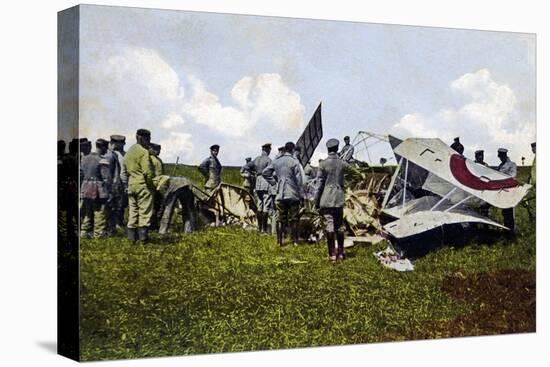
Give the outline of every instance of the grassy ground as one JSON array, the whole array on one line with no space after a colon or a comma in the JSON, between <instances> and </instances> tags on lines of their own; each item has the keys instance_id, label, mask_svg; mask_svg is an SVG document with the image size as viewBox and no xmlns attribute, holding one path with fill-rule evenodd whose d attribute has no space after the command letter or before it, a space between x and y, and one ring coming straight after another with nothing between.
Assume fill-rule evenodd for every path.
<instances>
[{"instance_id":1,"label":"grassy ground","mask_svg":"<svg viewBox=\"0 0 550 367\"><path fill-rule=\"evenodd\" d=\"M472 243L460 248L445 247L416 260L414 272L402 273L387 270L377 263L371 252L385 248L384 243L348 249L349 260L333 265L325 260L325 243L278 248L273 237L237 228L211 228L191 234L175 234L164 240L156 238L148 245L130 245L121 234L108 240L83 240L81 246L81 351L83 360L94 360L332 345L411 339L535 331L535 224L529 220L524 209L517 207L517 220L520 233L514 244L502 237L494 239L492 243Z\"/></svg>"}]
</instances>

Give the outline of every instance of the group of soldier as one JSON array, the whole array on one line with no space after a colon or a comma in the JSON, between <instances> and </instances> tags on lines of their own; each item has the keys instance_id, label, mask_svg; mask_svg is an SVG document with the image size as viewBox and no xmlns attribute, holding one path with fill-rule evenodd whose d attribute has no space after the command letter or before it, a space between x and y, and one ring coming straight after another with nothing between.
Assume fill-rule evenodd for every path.
<instances>
[{"instance_id":1,"label":"group of soldier","mask_svg":"<svg viewBox=\"0 0 550 367\"><path fill-rule=\"evenodd\" d=\"M121 135L111 135L110 141L100 138L95 141L95 151L92 151L92 142L86 138L74 139L69 143L69 152L65 154L65 141L58 141L58 170L60 177L61 210L67 211L66 225L68 233L74 231L78 210L69 210L72 201L76 202L80 191L79 211L80 215L80 236L86 238L110 236L119 227L126 227L128 238L132 241L148 241L150 229L158 225L157 207L155 198L158 194L159 189L165 180L162 161L159 157L161 146L151 142L151 135L148 130L140 129L136 133L136 142L126 153L124 149L126 138ZM80 178L74 179L79 166ZM125 212L128 207L128 218L125 224Z\"/></svg>"},{"instance_id":2,"label":"group of soldier","mask_svg":"<svg viewBox=\"0 0 550 367\"><path fill-rule=\"evenodd\" d=\"M278 244L284 247L286 235L290 234L293 244L297 245L299 238L299 222L301 209L311 203L318 209L325 219L325 229L328 245L328 255L331 262L344 258L344 226L343 217L344 195L344 169L353 158L353 148L347 135L344 139L346 145L338 152L339 143L338 139L329 139L326 144L329 156L324 160L320 160L318 169L313 168L309 161L303 167L300 161L301 149L291 141L278 148L278 152L274 159L270 158L272 148L270 142L261 146L261 154L254 159L246 158L245 165L241 167L240 172L244 180L243 186L249 189L255 199L258 230L262 233L271 233L275 232Z\"/></svg>"},{"instance_id":3,"label":"group of soldier","mask_svg":"<svg viewBox=\"0 0 550 367\"><path fill-rule=\"evenodd\" d=\"M499 165L496 168L498 171L515 178L517 175L517 167L516 163L512 161L508 155L508 149L504 148L498 148L497 155L500 161ZM512 237L516 236L515 213L514 208L505 208L507 209L502 209L503 223L505 227L509 228L510 232L509 232ZM455 137L453 143L450 147L463 156L464 148L460 141L460 137ZM474 162L488 167L490 166L484 161L484 150L476 150ZM536 161L534 160L532 164L530 177L528 183L534 186L536 183ZM532 142L531 145L532 152L536 155L536 142ZM488 215L488 208L482 208L483 214ZM533 193L536 190L532 190ZM531 216L530 211L529 214Z\"/></svg>"},{"instance_id":4,"label":"group of soldier","mask_svg":"<svg viewBox=\"0 0 550 367\"><path fill-rule=\"evenodd\" d=\"M58 141L59 185L62 191L61 207L67 214L67 231L75 230L76 216L80 213L80 235L87 238L109 236L119 227L126 228L129 241L148 241L150 229L159 229L159 216L162 204L160 193L170 178L165 175L162 161L159 156L162 146L151 142L151 132L145 129L138 129L136 133L136 143L125 153L126 138L121 135L111 135L110 140L96 139L94 152L91 143L87 138L73 139L69 144L69 152L65 154L65 141ZM344 139L345 144L339 152L339 141L333 138L325 142L329 157L319 161L318 168L312 167L309 161L303 167L300 160L300 147L291 142L279 147L277 155L271 160L270 156L272 148L270 142L262 145L260 155L254 159L248 158L240 173L244 180L244 187L249 190L255 201L258 230L262 233L275 233L278 245L283 247L288 233L296 246L299 240L299 223L301 208L308 204L316 207L324 218L329 260L344 259L344 223L343 218L344 196L344 171L353 159L354 148L347 135ZM209 194L217 189L221 182L222 166L218 158L220 146L216 144L210 147L210 155L197 167L206 180L204 187ZM516 164L509 159L507 148L498 148L498 156L501 162L497 170L515 178L517 171ZM503 209L504 224L515 235L514 208ZM464 148L458 136L450 147L462 155ZM475 154L475 162L486 166L483 150L477 150ZM80 171L79 183L66 178L79 167ZM529 183L535 184L535 161ZM79 209L72 208L70 203L77 201L80 193ZM128 207L128 218L125 223L125 211ZM532 148L534 154L537 146L534 142ZM166 225L160 232L166 233Z\"/></svg>"}]
</instances>

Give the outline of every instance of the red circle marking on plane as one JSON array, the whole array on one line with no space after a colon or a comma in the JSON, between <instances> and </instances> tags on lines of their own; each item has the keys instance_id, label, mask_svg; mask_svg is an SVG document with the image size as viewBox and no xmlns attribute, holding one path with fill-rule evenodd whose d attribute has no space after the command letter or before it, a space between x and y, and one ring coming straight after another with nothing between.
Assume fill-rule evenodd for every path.
<instances>
[{"instance_id":1,"label":"red circle marking on plane","mask_svg":"<svg viewBox=\"0 0 550 367\"><path fill-rule=\"evenodd\" d=\"M520 185L518 181L511 177L506 179L498 180L484 181L479 177L471 173L466 164L466 158L457 154L453 154L450 158L450 169L452 174L457 181L463 185L476 190L498 190L516 187Z\"/></svg>"}]
</instances>

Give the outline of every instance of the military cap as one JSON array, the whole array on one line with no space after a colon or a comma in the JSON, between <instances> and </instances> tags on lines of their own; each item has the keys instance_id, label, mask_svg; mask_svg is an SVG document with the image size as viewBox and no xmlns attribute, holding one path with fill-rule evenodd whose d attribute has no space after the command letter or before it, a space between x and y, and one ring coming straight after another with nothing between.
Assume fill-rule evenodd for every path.
<instances>
[{"instance_id":1,"label":"military cap","mask_svg":"<svg viewBox=\"0 0 550 367\"><path fill-rule=\"evenodd\" d=\"M262 148L265 149L271 149L271 143L266 143L262 145Z\"/></svg>"},{"instance_id":2,"label":"military cap","mask_svg":"<svg viewBox=\"0 0 550 367\"><path fill-rule=\"evenodd\" d=\"M119 135L111 135L110 138L111 142L118 143L125 143L125 136Z\"/></svg>"},{"instance_id":3,"label":"military cap","mask_svg":"<svg viewBox=\"0 0 550 367\"><path fill-rule=\"evenodd\" d=\"M251 161L253 159L250 157L246 157L245 160L247 162Z\"/></svg>"},{"instance_id":4,"label":"military cap","mask_svg":"<svg viewBox=\"0 0 550 367\"><path fill-rule=\"evenodd\" d=\"M291 151L295 149L295 144L292 142L289 142L285 143L284 149L287 151Z\"/></svg>"},{"instance_id":5,"label":"military cap","mask_svg":"<svg viewBox=\"0 0 550 367\"><path fill-rule=\"evenodd\" d=\"M456 137L455 136L454 141L459 141L460 137Z\"/></svg>"},{"instance_id":6,"label":"military cap","mask_svg":"<svg viewBox=\"0 0 550 367\"><path fill-rule=\"evenodd\" d=\"M536 147L536 142L532 142L534 143L531 143L531 147Z\"/></svg>"},{"instance_id":7,"label":"military cap","mask_svg":"<svg viewBox=\"0 0 550 367\"><path fill-rule=\"evenodd\" d=\"M504 154L508 152L509 151L505 148L498 148L498 152L499 154L504 153Z\"/></svg>"},{"instance_id":8,"label":"military cap","mask_svg":"<svg viewBox=\"0 0 550 367\"><path fill-rule=\"evenodd\" d=\"M217 144L213 144L215 145L210 146L210 150L219 150L220 146Z\"/></svg>"},{"instance_id":9,"label":"military cap","mask_svg":"<svg viewBox=\"0 0 550 367\"><path fill-rule=\"evenodd\" d=\"M285 146L281 146L278 148L278 152L279 150L280 152L284 150L285 148Z\"/></svg>"},{"instance_id":10,"label":"military cap","mask_svg":"<svg viewBox=\"0 0 550 367\"><path fill-rule=\"evenodd\" d=\"M348 140L351 138L349 136L345 136L344 139L344 140Z\"/></svg>"},{"instance_id":11,"label":"military cap","mask_svg":"<svg viewBox=\"0 0 550 367\"><path fill-rule=\"evenodd\" d=\"M84 138L80 138L79 141L79 143L84 144L82 143L87 143L89 142L87 138L85 136Z\"/></svg>"},{"instance_id":12,"label":"military cap","mask_svg":"<svg viewBox=\"0 0 550 367\"><path fill-rule=\"evenodd\" d=\"M330 138L326 143L327 148L329 149L333 148L338 147L339 143L340 142L336 139L334 138Z\"/></svg>"},{"instance_id":13,"label":"military cap","mask_svg":"<svg viewBox=\"0 0 550 367\"><path fill-rule=\"evenodd\" d=\"M96 146L101 146L105 147L108 146L108 141L104 139L100 138L96 140Z\"/></svg>"},{"instance_id":14,"label":"military cap","mask_svg":"<svg viewBox=\"0 0 550 367\"><path fill-rule=\"evenodd\" d=\"M136 133L138 136L149 137L151 136L151 134L149 130L145 129L138 129Z\"/></svg>"},{"instance_id":15,"label":"military cap","mask_svg":"<svg viewBox=\"0 0 550 367\"><path fill-rule=\"evenodd\" d=\"M484 153L484 150L476 150L475 153L475 155L482 154Z\"/></svg>"},{"instance_id":16,"label":"military cap","mask_svg":"<svg viewBox=\"0 0 550 367\"><path fill-rule=\"evenodd\" d=\"M159 144L154 143L150 143L149 145L151 149L156 150L156 151L161 149L161 145Z\"/></svg>"}]
</instances>

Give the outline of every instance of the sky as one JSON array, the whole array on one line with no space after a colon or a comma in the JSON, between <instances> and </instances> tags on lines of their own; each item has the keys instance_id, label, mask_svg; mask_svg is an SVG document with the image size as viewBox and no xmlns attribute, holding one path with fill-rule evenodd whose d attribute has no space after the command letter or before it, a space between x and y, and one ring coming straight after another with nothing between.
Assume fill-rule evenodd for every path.
<instances>
[{"instance_id":1,"label":"sky","mask_svg":"<svg viewBox=\"0 0 550 367\"><path fill-rule=\"evenodd\" d=\"M161 157L166 162L197 164L209 155L209 145L220 144L219 160L225 165L243 165L245 157L257 157L262 143L271 142L275 147L297 139L321 101L324 137L314 155L313 162L326 155L325 141L331 138L355 137L359 131L394 135L403 139L409 137L438 137L449 144L459 135L469 158L476 149L484 149L487 163L497 164L496 150L500 147L508 148L510 157L519 164L524 156L528 165L534 157L529 146L535 139L536 106L535 35L531 34L315 20L97 6L80 6L80 135L95 139L113 134L125 134L129 144L134 144L136 128L148 128L152 133L152 141L162 145ZM378 143L371 153L373 157L392 155L387 145Z\"/></svg>"}]
</instances>

